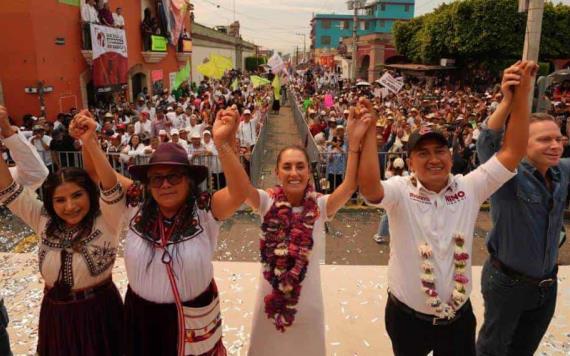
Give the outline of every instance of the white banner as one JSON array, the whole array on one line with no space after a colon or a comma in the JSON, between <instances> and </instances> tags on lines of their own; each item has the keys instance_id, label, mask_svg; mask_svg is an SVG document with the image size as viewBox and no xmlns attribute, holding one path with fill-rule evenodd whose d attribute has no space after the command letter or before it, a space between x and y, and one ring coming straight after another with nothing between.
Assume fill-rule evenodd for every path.
<instances>
[{"instance_id":1,"label":"white banner","mask_svg":"<svg viewBox=\"0 0 570 356\"><path fill-rule=\"evenodd\" d=\"M285 68L285 66L284 62L280 56L276 53L275 52L269 60L268 59L268 64L271 68L272 73L276 74L278 73Z\"/></svg>"},{"instance_id":2,"label":"white banner","mask_svg":"<svg viewBox=\"0 0 570 356\"><path fill-rule=\"evenodd\" d=\"M390 91L396 94L401 90L404 84L403 81L398 80L394 78L387 72L378 80L379 81L377 82Z\"/></svg>"},{"instance_id":3,"label":"white banner","mask_svg":"<svg viewBox=\"0 0 570 356\"><path fill-rule=\"evenodd\" d=\"M94 60L106 53L114 52L126 58L128 57L125 31L121 29L104 26L93 24L91 24L91 34L92 44L93 60Z\"/></svg>"}]
</instances>

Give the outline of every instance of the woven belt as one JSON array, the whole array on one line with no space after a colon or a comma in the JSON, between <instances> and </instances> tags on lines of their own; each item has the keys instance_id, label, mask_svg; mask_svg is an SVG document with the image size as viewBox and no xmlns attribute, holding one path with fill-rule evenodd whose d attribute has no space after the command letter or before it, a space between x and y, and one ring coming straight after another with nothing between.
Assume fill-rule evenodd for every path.
<instances>
[{"instance_id":1,"label":"woven belt","mask_svg":"<svg viewBox=\"0 0 570 356\"><path fill-rule=\"evenodd\" d=\"M556 265L554 270L548 278L543 279L539 279L527 276L512 269L504 264L498 259L494 257L491 257L490 260L491 265L504 274L513 279L538 287L543 288L547 288L551 286L556 282L558 267L558 265Z\"/></svg>"},{"instance_id":2,"label":"woven belt","mask_svg":"<svg viewBox=\"0 0 570 356\"><path fill-rule=\"evenodd\" d=\"M99 293L106 288L112 283L112 278L109 278L96 285L84 289L78 290L72 290L59 301L69 302L73 302L85 300L95 297ZM45 293L49 292L53 288L45 286Z\"/></svg>"},{"instance_id":3,"label":"woven belt","mask_svg":"<svg viewBox=\"0 0 570 356\"><path fill-rule=\"evenodd\" d=\"M443 326L450 325L463 316L464 313L472 309L470 300L468 299L466 303L458 310L455 312L455 316L450 319L444 318L440 318L436 316L428 314L421 313L411 308L399 300L392 294L388 293L390 301L399 309L409 315L421 320L426 321L430 323L435 326Z\"/></svg>"}]
</instances>

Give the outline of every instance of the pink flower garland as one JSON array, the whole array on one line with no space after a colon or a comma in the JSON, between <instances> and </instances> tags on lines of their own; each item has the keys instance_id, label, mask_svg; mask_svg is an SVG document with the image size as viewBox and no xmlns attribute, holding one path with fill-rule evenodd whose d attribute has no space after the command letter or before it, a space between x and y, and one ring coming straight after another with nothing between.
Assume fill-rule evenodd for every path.
<instances>
[{"instance_id":1,"label":"pink flower garland","mask_svg":"<svg viewBox=\"0 0 570 356\"><path fill-rule=\"evenodd\" d=\"M452 293L451 300L451 304L442 302L436 289L435 284L434 266L430 260L432 256L432 250L430 245L426 242L419 247L419 253L423 260L421 267L422 271L421 278L422 289L427 296L426 304L434 309L435 313L439 318L446 319L452 319L455 315L456 310L460 308L467 299L465 286L469 281L468 277L465 275L466 269L465 269L469 256L464 247L465 240L462 234L454 234L453 237L455 243L454 260L454 275L455 287Z\"/></svg>"},{"instance_id":2,"label":"pink flower garland","mask_svg":"<svg viewBox=\"0 0 570 356\"><path fill-rule=\"evenodd\" d=\"M288 201L282 187L278 186L270 192L274 200L273 205L264 217L262 228L263 236L260 241L261 261L264 267L263 277L272 285L273 291L264 297L265 311L269 319L273 319L276 329L282 332L293 323L297 311L295 307L299 300L301 289L301 283L304 279L308 268L309 258L313 245L312 235L314 224L319 216L317 201L318 194L314 192L313 186L309 185L306 190L302 205L304 210L299 214L294 214L291 205Z\"/></svg>"}]
</instances>

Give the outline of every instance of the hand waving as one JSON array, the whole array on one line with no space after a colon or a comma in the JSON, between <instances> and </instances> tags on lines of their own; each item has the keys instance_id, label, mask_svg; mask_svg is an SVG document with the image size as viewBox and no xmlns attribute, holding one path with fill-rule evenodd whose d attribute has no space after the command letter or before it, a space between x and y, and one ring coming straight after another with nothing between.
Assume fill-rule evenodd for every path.
<instances>
[{"instance_id":1,"label":"hand waving","mask_svg":"<svg viewBox=\"0 0 570 356\"><path fill-rule=\"evenodd\" d=\"M371 103L366 98L361 98L357 106L351 108L348 120L347 128L349 140L349 144L353 147L358 147L366 133L372 126L375 130L373 123L375 124L376 121L372 111Z\"/></svg>"},{"instance_id":2,"label":"hand waving","mask_svg":"<svg viewBox=\"0 0 570 356\"><path fill-rule=\"evenodd\" d=\"M83 110L76 115L70 124L69 128L69 132L71 136L77 139L81 139L85 143L92 139L96 138L96 133L97 124L88 110Z\"/></svg>"},{"instance_id":3,"label":"hand waving","mask_svg":"<svg viewBox=\"0 0 570 356\"><path fill-rule=\"evenodd\" d=\"M509 103L511 102L515 87L517 87L520 83L522 71L522 61L518 61L504 71L502 80L501 85L501 91L503 95L503 100Z\"/></svg>"},{"instance_id":4,"label":"hand waving","mask_svg":"<svg viewBox=\"0 0 570 356\"><path fill-rule=\"evenodd\" d=\"M219 111L216 117L213 128L213 137L215 145L223 145L225 142L231 146L235 139L239 121L239 114L237 109L234 105L231 108Z\"/></svg>"}]
</instances>

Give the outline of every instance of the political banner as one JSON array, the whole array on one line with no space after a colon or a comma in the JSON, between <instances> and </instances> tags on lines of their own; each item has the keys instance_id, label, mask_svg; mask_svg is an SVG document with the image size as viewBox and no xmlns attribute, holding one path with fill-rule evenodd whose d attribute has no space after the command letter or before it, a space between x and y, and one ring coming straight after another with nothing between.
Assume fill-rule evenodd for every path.
<instances>
[{"instance_id":1,"label":"political banner","mask_svg":"<svg viewBox=\"0 0 570 356\"><path fill-rule=\"evenodd\" d=\"M93 61L93 83L96 88L105 88L105 91L111 91L108 89L118 89L124 87L128 81L128 62L127 45L125 31L121 29L91 24L91 30Z\"/></svg>"},{"instance_id":2,"label":"political banner","mask_svg":"<svg viewBox=\"0 0 570 356\"><path fill-rule=\"evenodd\" d=\"M166 37L162 36L155 35L151 35L151 51L156 52L166 52L167 50L168 41Z\"/></svg>"},{"instance_id":3,"label":"political banner","mask_svg":"<svg viewBox=\"0 0 570 356\"><path fill-rule=\"evenodd\" d=\"M285 66L283 59L276 53L274 53L268 61L268 63L267 63L271 69L272 73L276 74L283 70Z\"/></svg>"},{"instance_id":4,"label":"political banner","mask_svg":"<svg viewBox=\"0 0 570 356\"><path fill-rule=\"evenodd\" d=\"M396 80L394 77L387 72L378 80L378 83L393 93L397 94L402 88L404 84L403 81Z\"/></svg>"}]
</instances>

